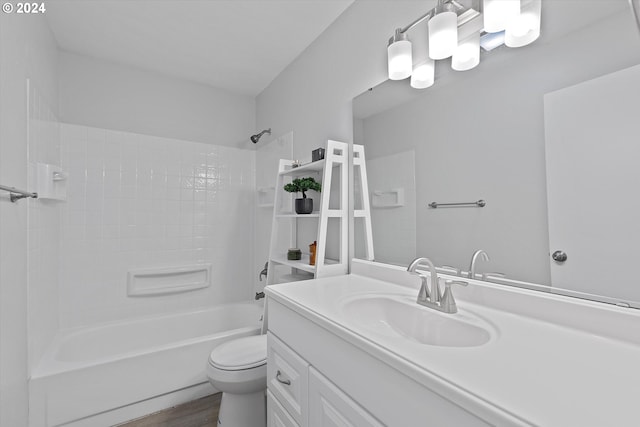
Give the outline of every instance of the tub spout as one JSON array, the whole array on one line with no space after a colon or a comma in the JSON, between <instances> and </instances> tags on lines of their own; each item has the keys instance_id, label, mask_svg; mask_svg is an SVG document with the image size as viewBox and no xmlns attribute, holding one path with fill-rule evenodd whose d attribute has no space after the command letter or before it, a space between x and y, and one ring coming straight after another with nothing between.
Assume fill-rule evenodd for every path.
<instances>
[{"instance_id":1,"label":"tub spout","mask_svg":"<svg viewBox=\"0 0 640 427\"><path fill-rule=\"evenodd\" d=\"M259 281L262 281L262 277L263 275L266 279L267 278L268 272L268 262L266 262L263 269L259 274Z\"/></svg>"}]
</instances>

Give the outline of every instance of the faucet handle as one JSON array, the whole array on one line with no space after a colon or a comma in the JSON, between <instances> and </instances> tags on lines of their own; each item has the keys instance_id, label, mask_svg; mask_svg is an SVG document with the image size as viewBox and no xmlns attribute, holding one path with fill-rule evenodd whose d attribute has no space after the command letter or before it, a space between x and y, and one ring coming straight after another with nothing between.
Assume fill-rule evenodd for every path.
<instances>
[{"instance_id":1,"label":"faucet handle","mask_svg":"<svg viewBox=\"0 0 640 427\"><path fill-rule=\"evenodd\" d=\"M444 265L440 267L443 270L449 270L454 271L456 276L460 276L462 271L460 270L462 269L452 266L448 265Z\"/></svg>"},{"instance_id":2,"label":"faucet handle","mask_svg":"<svg viewBox=\"0 0 640 427\"><path fill-rule=\"evenodd\" d=\"M421 281L421 286L418 295L417 302L424 302L430 299L430 295L427 284L427 277L423 274L421 274L413 273L416 274L420 277Z\"/></svg>"},{"instance_id":3,"label":"faucet handle","mask_svg":"<svg viewBox=\"0 0 640 427\"><path fill-rule=\"evenodd\" d=\"M463 286L467 286L469 283L465 281L453 280L446 280L445 282L445 286L449 286L454 284Z\"/></svg>"},{"instance_id":4,"label":"faucet handle","mask_svg":"<svg viewBox=\"0 0 640 427\"><path fill-rule=\"evenodd\" d=\"M448 313L457 313L457 306L453 294L451 290L451 285L456 284L456 285L467 286L468 282L463 281L451 280L445 280L445 290L440 304L443 312Z\"/></svg>"},{"instance_id":5,"label":"faucet handle","mask_svg":"<svg viewBox=\"0 0 640 427\"><path fill-rule=\"evenodd\" d=\"M494 278L506 278L506 274L498 272L486 272L482 274L482 280L486 281L487 279Z\"/></svg>"}]
</instances>

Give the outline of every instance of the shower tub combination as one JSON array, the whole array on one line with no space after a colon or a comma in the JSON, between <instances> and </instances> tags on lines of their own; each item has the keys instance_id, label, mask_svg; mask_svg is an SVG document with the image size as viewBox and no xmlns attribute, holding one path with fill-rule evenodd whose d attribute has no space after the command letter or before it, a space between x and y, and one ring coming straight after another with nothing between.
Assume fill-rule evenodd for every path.
<instances>
[{"instance_id":1,"label":"shower tub combination","mask_svg":"<svg viewBox=\"0 0 640 427\"><path fill-rule=\"evenodd\" d=\"M261 328L262 304L253 302L222 305L200 311L133 320L68 331L57 336L30 377L30 426L91 426L116 424L170 406L203 396L217 391L208 382L205 369L208 355L213 348L226 341L240 337L259 334Z\"/></svg>"}]
</instances>

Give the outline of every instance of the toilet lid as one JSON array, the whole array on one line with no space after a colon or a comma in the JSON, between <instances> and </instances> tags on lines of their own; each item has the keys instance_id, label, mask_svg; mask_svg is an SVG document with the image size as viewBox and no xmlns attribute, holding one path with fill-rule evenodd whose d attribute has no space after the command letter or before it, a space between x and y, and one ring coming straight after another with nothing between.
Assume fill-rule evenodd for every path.
<instances>
[{"instance_id":1,"label":"toilet lid","mask_svg":"<svg viewBox=\"0 0 640 427\"><path fill-rule=\"evenodd\" d=\"M265 364L267 356L267 335L259 335L236 339L229 341L218 346L212 351L209 359L209 363L216 368L224 370L242 370L257 367Z\"/></svg>"}]
</instances>

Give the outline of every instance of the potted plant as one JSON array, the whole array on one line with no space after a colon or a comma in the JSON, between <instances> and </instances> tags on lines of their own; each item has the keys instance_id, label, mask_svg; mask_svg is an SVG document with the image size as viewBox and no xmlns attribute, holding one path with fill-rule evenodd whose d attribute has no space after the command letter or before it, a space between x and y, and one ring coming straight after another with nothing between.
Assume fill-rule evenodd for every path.
<instances>
[{"instance_id":1,"label":"potted plant","mask_svg":"<svg viewBox=\"0 0 640 427\"><path fill-rule=\"evenodd\" d=\"M320 192L321 190L321 184L311 177L307 177L305 178L296 178L292 180L292 182L285 185L284 190L291 193L298 192L302 192L302 198L295 199L295 211L299 214L310 214L313 210L313 199L307 197L305 192L309 190Z\"/></svg>"}]
</instances>

